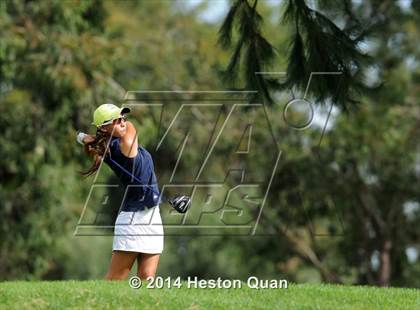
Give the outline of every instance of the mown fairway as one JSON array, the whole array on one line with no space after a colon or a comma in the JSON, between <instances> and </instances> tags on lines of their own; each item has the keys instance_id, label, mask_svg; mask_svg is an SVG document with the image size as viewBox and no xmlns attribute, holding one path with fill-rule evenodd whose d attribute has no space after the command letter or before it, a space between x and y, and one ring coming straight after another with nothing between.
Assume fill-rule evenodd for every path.
<instances>
[{"instance_id":1,"label":"mown fairway","mask_svg":"<svg viewBox=\"0 0 420 310\"><path fill-rule=\"evenodd\" d=\"M127 281L117 282L95 281L61 281L57 282L0 282L0 309L116 309L239 309L244 308L251 309L420 309L420 290L410 289L362 287L322 285L291 285L286 289L251 289L244 285L239 289L187 289L184 281L182 288L148 289L143 286L139 289L131 289Z\"/></svg>"}]
</instances>

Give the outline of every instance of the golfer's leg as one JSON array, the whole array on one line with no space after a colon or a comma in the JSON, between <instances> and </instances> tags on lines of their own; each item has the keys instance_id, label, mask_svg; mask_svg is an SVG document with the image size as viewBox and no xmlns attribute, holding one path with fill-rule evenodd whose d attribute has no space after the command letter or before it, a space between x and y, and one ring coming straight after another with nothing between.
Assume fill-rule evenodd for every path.
<instances>
[{"instance_id":1,"label":"golfer's leg","mask_svg":"<svg viewBox=\"0 0 420 310\"><path fill-rule=\"evenodd\" d=\"M139 253L135 252L113 251L109 268L108 272L105 278L109 280L121 280L125 279L128 275Z\"/></svg>"},{"instance_id":2,"label":"golfer's leg","mask_svg":"<svg viewBox=\"0 0 420 310\"><path fill-rule=\"evenodd\" d=\"M157 269L160 256L160 254L152 254L140 253L139 257L138 258L138 267L137 276L144 280L148 277L155 277L155 276Z\"/></svg>"}]
</instances>

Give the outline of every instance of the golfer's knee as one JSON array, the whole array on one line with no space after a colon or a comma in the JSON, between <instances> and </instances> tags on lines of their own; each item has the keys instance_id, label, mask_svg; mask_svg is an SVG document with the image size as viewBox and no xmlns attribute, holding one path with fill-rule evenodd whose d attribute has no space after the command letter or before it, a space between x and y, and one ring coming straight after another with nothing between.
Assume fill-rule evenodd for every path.
<instances>
[{"instance_id":1,"label":"golfer's knee","mask_svg":"<svg viewBox=\"0 0 420 310\"><path fill-rule=\"evenodd\" d=\"M127 278L128 274L128 272L126 271L122 271L120 272L108 272L105 277L106 280L123 280Z\"/></svg>"},{"instance_id":2,"label":"golfer's knee","mask_svg":"<svg viewBox=\"0 0 420 310\"><path fill-rule=\"evenodd\" d=\"M142 280L146 280L147 278L152 277L154 278L156 273L155 270L149 269L145 269L143 270L139 270L138 274L137 274Z\"/></svg>"}]
</instances>

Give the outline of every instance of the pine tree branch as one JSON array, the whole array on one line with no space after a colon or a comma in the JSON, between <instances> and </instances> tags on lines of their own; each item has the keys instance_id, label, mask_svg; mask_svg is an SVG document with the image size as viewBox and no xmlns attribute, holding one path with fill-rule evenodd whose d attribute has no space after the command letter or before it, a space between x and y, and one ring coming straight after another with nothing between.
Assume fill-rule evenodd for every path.
<instances>
[{"instance_id":1,"label":"pine tree branch","mask_svg":"<svg viewBox=\"0 0 420 310\"><path fill-rule=\"evenodd\" d=\"M341 76L331 75L321 75L312 80L308 93L318 102L323 102L328 99L332 99L346 111L350 104L358 103L355 99L356 94L369 88L364 83L363 69L372 60L358 49L358 40L353 39L343 30L338 27L322 13L307 6L304 0L288 0L283 16L284 21L295 24L295 33L291 41L291 49L289 53L289 62L285 81L282 87L295 87L303 92L311 72L341 72ZM347 10L351 9L347 5Z\"/></svg>"},{"instance_id":2,"label":"pine tree branch","mask_svg":"<svg viewBox=\"0 0 420 310\"><path fill-rule=\"evenodd\" d=\"M257 73L266 69L275 58L275 49L267 39L261 34L260 25L262 22L262 18L257 9L258 0L254 0L252 5L246 0L239 0L234 2L219 31L219 37L218 42L224 48L230 48L232 41L232 33L235 28L238 33L238 39L235 45L234 50L228 65L224 73L224 80L228 82L234 83L237 79L240 68L242 68L241 73L245 82L246 89L253 90L258 90L257 94L253 94L249 96L249 102L254 102L257 100L264 102L273 103L270 92L274 87L278 87L278 83Z\"/></svg>"}]
</instances>

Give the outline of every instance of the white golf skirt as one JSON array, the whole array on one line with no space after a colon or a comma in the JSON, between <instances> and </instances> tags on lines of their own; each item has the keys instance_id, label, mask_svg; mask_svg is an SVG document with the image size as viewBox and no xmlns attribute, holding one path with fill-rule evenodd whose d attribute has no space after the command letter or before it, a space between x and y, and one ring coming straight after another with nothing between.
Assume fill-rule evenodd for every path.
<instances>
[{"instance_id":1,"label":"white golf skirt","mask_svg":"<svg viewBox=\"0 0 420 310\"><path fill-rule=\"evenodd\" d=\"M121 211L118 215L116 220L114 229L113 250L123 251L138 252L152 254L159 254L163 252L164 236L164 232L160 212L159 205L153 208L135 212L129 212Z\"/></svg>"}]
</instances>

